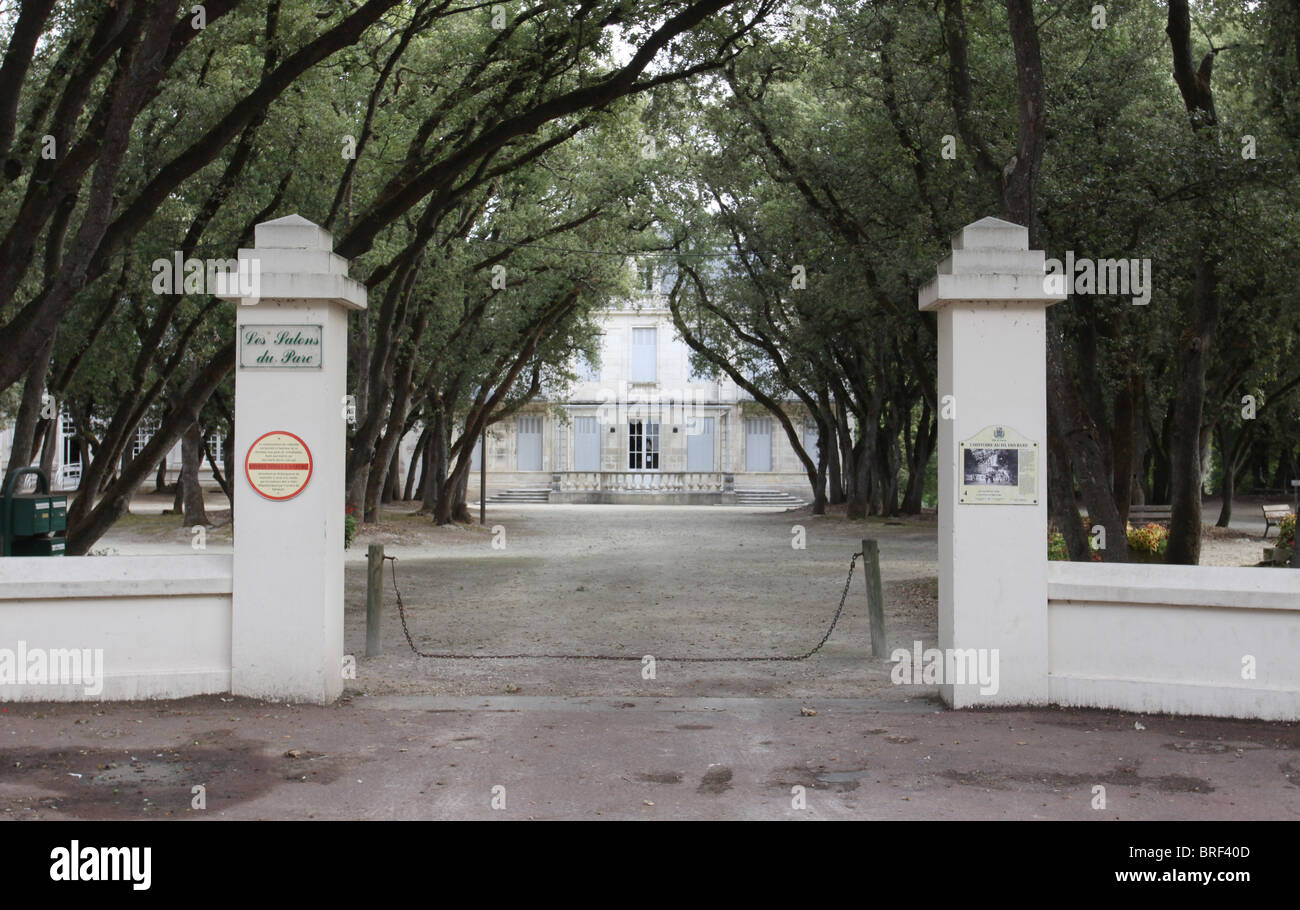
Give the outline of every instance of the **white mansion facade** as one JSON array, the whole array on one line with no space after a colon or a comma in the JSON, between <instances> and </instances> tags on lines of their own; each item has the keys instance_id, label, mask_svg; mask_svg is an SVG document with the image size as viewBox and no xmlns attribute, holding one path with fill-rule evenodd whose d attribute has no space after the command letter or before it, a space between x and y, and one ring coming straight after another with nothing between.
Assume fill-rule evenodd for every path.
<instances>
[{"instance_id":1,"label":"white mansion facade","mask_svg":"<svg viewBox=\"0 0 1300 910\"><path fill-rule=\"evenodd\" d=\"M808 479L779 421L726 376L696 376L690 366L690 349L677 333L667 306L653 299L636 308L612 308L601 311L600 361L595 367L583 362L576 365L578 379L563 400L537 401L488 429L486 444L488 492L515 488L551 489L550 501L592 501L592 491L613 494L655 492L671 494L719 493L726 489L784 489L807 498ZM787 410L810 452L815 454L817 433L800 402L790 401ZM479 447L474 447L470 489L478 491Z\"/></svg>"}]
</instances>

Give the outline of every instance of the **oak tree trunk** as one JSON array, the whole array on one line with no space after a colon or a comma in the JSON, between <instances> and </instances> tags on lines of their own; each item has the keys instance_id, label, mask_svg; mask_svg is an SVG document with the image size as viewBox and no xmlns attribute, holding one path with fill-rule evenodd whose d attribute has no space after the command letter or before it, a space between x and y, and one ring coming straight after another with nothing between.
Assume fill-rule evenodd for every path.
<instances>
[{"instance_id":1,"label":"oak tree trunk","mask_svg":"<svg viewBox=\"0 0 1300 910\"><path fill-rule=\"evenodd\" d=\"M186 429L181 439L182 463L178 483L183 501L184 526L188 527L210 524L205 507L199 473L204 455L204 441L200 424L196 422Z\"/></svg>"}]
</instances>

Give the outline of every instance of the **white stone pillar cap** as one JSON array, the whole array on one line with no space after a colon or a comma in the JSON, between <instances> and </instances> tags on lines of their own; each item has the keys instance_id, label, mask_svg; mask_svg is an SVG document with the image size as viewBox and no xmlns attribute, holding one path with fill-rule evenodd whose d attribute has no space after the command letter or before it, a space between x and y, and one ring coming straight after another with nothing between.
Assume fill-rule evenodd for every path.
<instances>
[{"instance_id":1,"label":"white stone pillar cap","mask_svg":"<svg viewBox=\"0 0 1300 910\"><path fill-rule=\"evenodd\" d=\"M1037 302L1047 306L1066 299L1066 293L1051 290L1047 287L1045 257L1042 251L1029 249L1028 231L1025 227L993 217L986 217L961 229L951 239L952 253L937 266L937 276L918 291L919 308L924 311L936 311L952 303L972 304L976 303Z\"/></svg>"},{"instance_id":2,"label":"white stone pillar cap","mask_svg":"<svg viewBox=\"0 0 1300 910\"><path fill-rule=\"evenodd\" d=\"M297 300L333 302L349 310L364 310L367 305L367 291L361 283L348 277L349 261L333 252L332 234L296 213L255 226L255 248L241 248L238 252L242 272L246 260L255 274L258 293L250 297L237 292L217 293L218 298L250 305L269 300Z\"/></svg>"}]
</instances>

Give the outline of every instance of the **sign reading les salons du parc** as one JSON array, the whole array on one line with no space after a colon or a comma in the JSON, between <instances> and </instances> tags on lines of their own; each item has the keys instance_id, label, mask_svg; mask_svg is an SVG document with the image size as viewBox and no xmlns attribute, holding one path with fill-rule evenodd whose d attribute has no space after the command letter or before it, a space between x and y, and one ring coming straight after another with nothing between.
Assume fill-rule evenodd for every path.
<instances>
[{"instance_id":1,"label":"sign reading les salons du parc","mask_svg":"<svg viewBox=\"0 0 1300 910\"><path fill-rule=\"evenodd\" d=\"M319 369L322 365L322 326L318 324L281 325L259 324L246 324L240 328L240 368L251 368Z\"/></svg>"},{"instance_id":2,"label":"sign reading les salons du parc","mask_svg":"<svg viewBox=\"0 0 1300 910\"><path fill-rule=\"evenodd\" d=\"M297 436L286 431L273 431L260 436L249 448L245 462L246 476L251 487L260 495L267 499L279 501L291 499L296 496L306 487L313 470L313 460L307 445Z\"/></svg>"}]
</instances>

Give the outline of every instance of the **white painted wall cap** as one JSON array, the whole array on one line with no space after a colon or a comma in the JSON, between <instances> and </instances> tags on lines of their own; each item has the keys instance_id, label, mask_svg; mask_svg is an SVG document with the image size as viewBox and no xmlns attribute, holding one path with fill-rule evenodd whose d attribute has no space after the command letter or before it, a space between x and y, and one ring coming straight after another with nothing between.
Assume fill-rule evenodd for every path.
<instances>
[{"instance_id":1,"label":"white painted wall cap","mask_svg":"<svg viewBox=\"0 0 1300 910\"><path fill-rule=\"evenodd\" d=\"M1045 253L1039 250L985 249L957 249L938 264L937 274L973 274L996 275L1007 274L1042 275L1045 271Z\"/></svg>"},{"instance_id":2,"label":"white painted wall cap","mask_svg":"<svg viewBox=\"0 0 1300 910\"><path fill-rule=\"evenodd\" d=\"M287 216L258 224L255 228L255 246L260 249L275 248L333 251L333 239L331 234L323 228L297 214L292 214Z\"/></svg>"},{"instance_id":3,"label":"white painted wall cap","mask_svg":"<svg viewBox=\"0 0 1300 910\"><path fill-rule=\"evenodd\" d=\"M937 266L935 279L924 285L918 292L918 306L923 311L935 311L953 303L998 305L1015 302L1038 303L1047 306L1066 299L1064 291L1059 292L1047 286L1045 260L1043 251L1028 249L1028 231L1024 227L992 217L987 217L963 228L951 237L953 252Z\"/></svg>"},{"instance_id":4,"label":"white painted wall cap","mask_svg":"<svg viewBox=\"0 0 1300 910\"><path fill-rule=\"evenodd\" d=\"M367 291L363 285L345 275L301 272L268 272L264 261L259 277L259 295L252 299L234 295L217 295L221 299L239 302L243 305L254 305L270 301L332 302L350 310L365 310L367 305Z\"/></svg>"},{"instance_id":5,"label":"white painted wall cap","mask_svg":"<svg viewBox=\"0 0 1300 910\"><path fill-rule=\"evenodd\" d=\"M0 586L0 605L10 601L29 602L38 600L158 596L183 596L232 593L233 587L233 554L185 554L158 556L112 556L56 559L35 557L11 557L5 559L5 584Z\"/></svg>"},{"instance_id":6,"label":"white painted wall cap","mask_svg":"<svg viewBox=\"0 0 1300 910\"><path fill-rule=\"evenodd\" d=\"M990 216L967 225L954 234L951 239L952 250L972 249L999 249L1028 250L1029 246L1028 229L1023 226Z\"/></svg>"},{"instance_id":7,"label":"white painted wall cap","mask_svg":"<svg viewBox=\"0 0 1300 910\"><path fill-rule=\"evenodd\" d=\"M1004 274L971 273L959 275L939 274L918 291L919 308L923 311L936 311L951 304L976 305L999 305L1009 303L1039 304L1045 307L1066 299L1066 295L1047 290L1045 286L1046 273L1030 274Z\"/></svg>"},{"instance_id":8,"label":"white painted wall cap","mask_svg":"<svg viewBox=\"0 0 1300 910\"><path fill-rule=\"evenodd\" d=\"M258 224L255 229L256 247L238 250L238 259L256 261L259 293L255 299L233 294L217 294L218 298L251 306L269 300L295 300L332 302L350 310L364 310L367 306L367 290L362 284L348 277L349 261L333 252L332 234L297 214Z\"/></svg>"},{"instance_id":9,"label":"white painted wall cap","mask_svg":"<svg viewBox=\"0 0 1300 910\"><path fill-rule=\"evenodd\" d=\"M260 272L279 273L299 272L309 274L333 274L348 275L349 267L348 260L337 254L327 250L310 250L279 248L243 248L238 251L238 258L256 260Z\"/></svg>"},{"instance_id":10,"label":"white painted wall cap","mask_svg":"<svg viewBox=\"0 0 1300 910\"><path fill-rule=\"evenodd\" d=\"M1053 561L1048 564L1049 600L1124 605L1156 605L1265 610L1300 611L1300 571L1267 568L1064 562Z\"/></svg>"}]
</instances>

